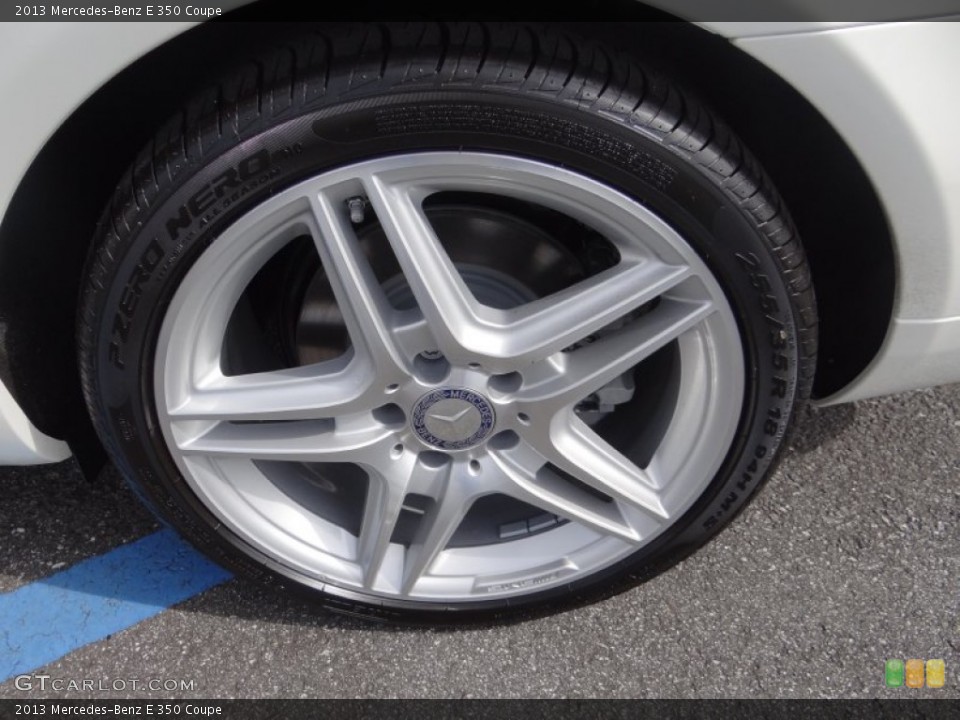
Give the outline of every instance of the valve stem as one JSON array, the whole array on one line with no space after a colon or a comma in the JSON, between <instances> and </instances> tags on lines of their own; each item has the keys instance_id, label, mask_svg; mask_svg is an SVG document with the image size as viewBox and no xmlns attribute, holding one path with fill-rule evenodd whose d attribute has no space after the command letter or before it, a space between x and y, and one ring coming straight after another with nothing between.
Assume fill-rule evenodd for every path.
<instances>
[{"instance_id":1,"label":"valve stem","mask_svg":"<svg viewBox=\"0 0 960 720\"><path fill-rule=\"evenodd\" d=\"M366 201L363 197L358 196L347 199L347 207L350 213L350 219L353 224L358 225L362 223L365 219Z\"/></svg>"}]
</instances>

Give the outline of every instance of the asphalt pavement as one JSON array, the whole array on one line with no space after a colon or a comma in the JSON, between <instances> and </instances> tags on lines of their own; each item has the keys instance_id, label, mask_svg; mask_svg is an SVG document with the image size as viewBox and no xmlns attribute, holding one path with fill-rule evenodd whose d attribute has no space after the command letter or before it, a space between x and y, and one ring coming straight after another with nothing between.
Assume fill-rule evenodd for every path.
<instances>
[{"instance_id":1,"label":"asphalt pavement","mask_svg":"<svg viewBox=\"0 0 960 720\"><path fill-rule=\"evenodd\" d=\"M185 681L187 689L171 692L112 691L23 691L11 680L0 685L0 698L227 697L607 697L960 698L960 384L855 404L806 411L777 472L751 506L713 542L686 561L644 585L602 603L542 619L491 628L434 631L374 625L323 613L249 584L230 580L129 628L74 651L33 673L106 685L135 678ZM45 468L0 468L0 592L11 592L156 531L158 526L139 506L113 470L88 483L69 462ZM884 662L890 658L945 659L947 685L941 689L884 688Z\"/></svg>"}]
</instances>

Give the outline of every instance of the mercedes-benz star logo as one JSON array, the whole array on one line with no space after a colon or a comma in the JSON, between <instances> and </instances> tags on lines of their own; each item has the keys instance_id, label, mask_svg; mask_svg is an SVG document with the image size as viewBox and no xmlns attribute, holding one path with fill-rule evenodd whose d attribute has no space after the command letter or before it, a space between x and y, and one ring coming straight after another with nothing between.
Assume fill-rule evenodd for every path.
<instances>
[{"instance_id":1,"label":"mercedes-benz star logo","mask_svg":"<svg viewBox=\"0 0 960 720\"><path fill-rule=\"evenodd\" d=\"M493 408L487 399L474 391L464 388L443 388L429 392L419 399L414 407L412 415L412 424L415 431L424 442L438 448L446 450L456 450L468 448L479 443L488 435L493 426L495 418Z\"/></svg>"}]
</instances>

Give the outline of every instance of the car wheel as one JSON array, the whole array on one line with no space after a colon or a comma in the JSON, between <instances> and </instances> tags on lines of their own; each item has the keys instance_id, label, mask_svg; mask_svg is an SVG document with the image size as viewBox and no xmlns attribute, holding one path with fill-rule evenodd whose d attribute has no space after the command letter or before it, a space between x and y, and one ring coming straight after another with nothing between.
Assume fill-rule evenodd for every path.
<instances>
[{"instance_id":1,"label":"car wheel","mask_svg":"<svg viewBox=\"0 0 960 720\"><path fill-rule=\"evenodd\" d=\"M432 622L489 619L594 600L645 580L705 542L740 510L770 470L798 404L809 390L815 356L816 314L807 264L788 215L762 171L725 126L691 98L623 56L552 30L515 26L404 25L336 29L291 43L235 74L168 123L137 158L107 210L89 260L79 323L81 373L92 417L110 454L140 495L201 550L242 574L303 592L331 608L363 615Z\"/></svg>"}]
</instances>

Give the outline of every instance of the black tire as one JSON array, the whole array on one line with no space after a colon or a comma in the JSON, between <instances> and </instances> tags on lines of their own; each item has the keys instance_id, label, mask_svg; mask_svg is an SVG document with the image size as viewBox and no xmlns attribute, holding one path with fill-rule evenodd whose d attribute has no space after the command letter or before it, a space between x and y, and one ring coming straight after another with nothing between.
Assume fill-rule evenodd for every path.
<instances>
[{"instance_id":1,"label":"black tire","mask_svg":"<svg viewBox=\"0 0 960 720\"><path fill-rule=\"evenodd\" d=\"M85 394L95 424L110 455L139 494L200 550L243 576L301 591L328 608L370 617L433 622L488 620L564 608L618 593L667 568L711 538L741 510L772 469L799 404L808 395L815 364L817 319L809 270L796 232L770 181L728 128L690 96L622 55L550 29L517 26L416 24L399 27L344 27L295 41L244 67L170 120L134 161L105 212L89 258L79 317L79 356ZM747 392L736 438L721 469L700 498L669 530L626 560L574 584L526 595L519 600L422 607L376 602L352 592L316 585L252 549L220 524L191 491L175 467L159 429L152 384L154 350L164 312L181 279L219 231L268 196L303 179L346 163L400 151L465 148L534 158L577 170L642 201L675 228L702 256L724 289L738 319L747 365ZM232 168L245 178L232 195L211 196L209 184Z\"/></svg>"}]
</instances>

